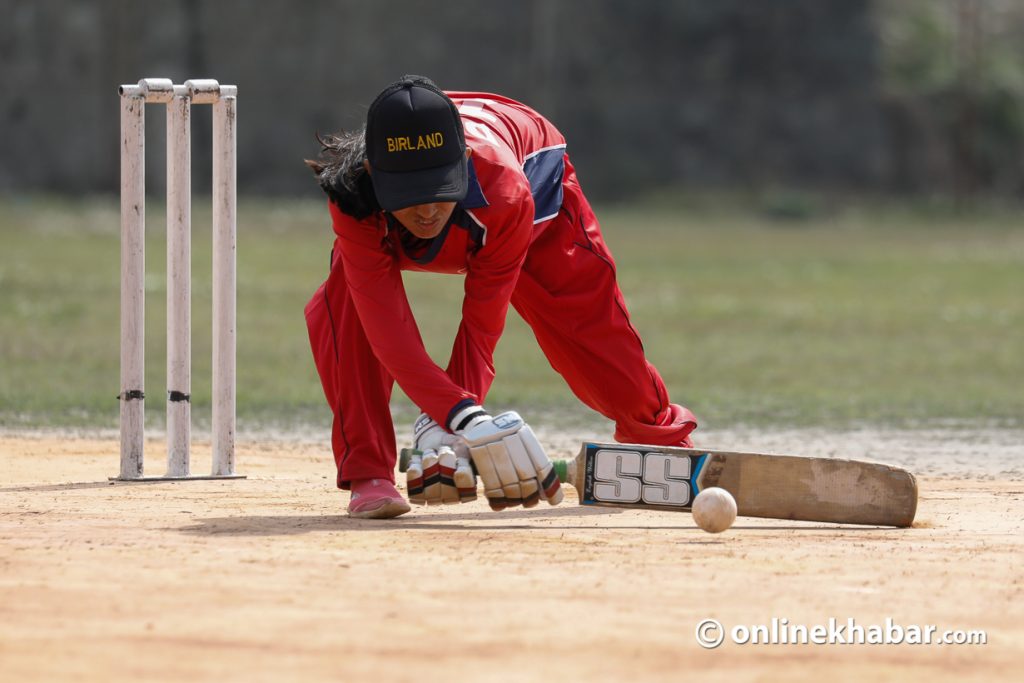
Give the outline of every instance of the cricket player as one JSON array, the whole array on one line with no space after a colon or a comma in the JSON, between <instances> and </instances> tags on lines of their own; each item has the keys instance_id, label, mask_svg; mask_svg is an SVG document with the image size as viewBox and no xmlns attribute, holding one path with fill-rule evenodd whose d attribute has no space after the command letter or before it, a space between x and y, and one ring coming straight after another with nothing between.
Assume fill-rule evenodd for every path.
<instances>
[{"instance_id":1,"label":"cricket player","mask_svg":"<svg viewBox=\"0 0 1024 683\"><path fill-rule=\"evenodd\" d=\"M307 161L327 195L335 236L329 276L304 308L314 359L333 418L332 442L339 488L352 491L348 511L353 518L393 518L411 509L395 487L396 440L389 403L395 381L423 412L413 426L412 445L422 453L408 469L409 497L416 503L459 502L475 498L477 472L492 509L560 502L562 494L552 467L529 427L515 411L492 416L484 406L495 372L492 354L502 334L509 305L530 325L545 356L582 402L615 422L617 442L688 447L697 420L689 410L672 402L657 370L648 362L616 281L615 264L568 156L564 137L548 120L524 104L492 93L442 92L426 77L406 76L384 89L370 106L364 130L325 137L319 160ZM447 367L441 369L427 354L403 287L403 270L456 274L465 277L462 317Z\"/></svg>"}]
</instances>

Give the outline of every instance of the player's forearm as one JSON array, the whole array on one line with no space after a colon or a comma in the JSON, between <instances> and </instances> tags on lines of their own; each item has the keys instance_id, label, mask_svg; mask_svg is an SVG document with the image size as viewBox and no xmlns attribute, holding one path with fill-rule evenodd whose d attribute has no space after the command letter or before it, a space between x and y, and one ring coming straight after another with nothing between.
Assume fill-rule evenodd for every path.
<instances>
[{"instance_id":1,"label":"player's forearm","mask_svg":"<svg viewBox=\"0 0 1024 683\"><path fill-rule=\"evenodd\" d=\"M354 306L367 341L374 354L395 381L417 406L443 424L450 410L458 403L465 400L478 401L477 396L452 380L446 372L437 365L425 350L420 333L408 301L397 265L392 261L371 262L372 267L365 267L369 261L367 250L339 240L345 275Z\"/></svg>"},{"instance_id":2,"label":"player's forearm","mask_svg":"<svg viewBox=\"0 0 1024 683\"><path fill-rule=\"evenodd\" d=\"M465 320L461 325L453 345L451 357L446 372L455 384L476 395L480 402L484 401L495 376L495 370L493 362L493 353L500 335L486 335L470 330Z\"/></svg>"},{"instance_id":3,"label":"player's forearm","mask_svg":"<svg viewBox=\"0 0 1024 683\"><path fill-rule=\"evenodd\" d=\"M410 315L406 318L400 314L401 308L389 308L373 315L367 314L364 330L377 358L395 381L412 401L440 424L446 424L449 413L456 404L465 401L479 402L480 398L472 391L456 382L441 368L437 365L425 350L417 328ZM361 298L356 294L357 303Z\"/></svg>"},{"instance_id":4,"label":"player's forearm","mask_svg":"<svg viewBox=\"0 0 1024 683\"><path fill-rule=\"evenodd\" d=\"M451 356L446 371L452 381L478 396L483 402L495 377L493 358L494 351L504 331L509 306L522 262L514 260L500 268L487 269L478 267L467 275L466 292L462 309L462 320L454 341Z\"/></svg>"}]
</instances>

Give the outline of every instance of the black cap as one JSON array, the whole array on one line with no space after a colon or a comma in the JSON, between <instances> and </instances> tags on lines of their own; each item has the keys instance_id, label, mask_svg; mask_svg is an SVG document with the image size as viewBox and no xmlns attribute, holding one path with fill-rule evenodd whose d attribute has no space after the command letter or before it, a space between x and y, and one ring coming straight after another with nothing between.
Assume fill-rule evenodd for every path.
<instances>
[{"instance_id":1,"label":"black cap","mask_svg":"<svg viewBox=\"0 0 1024 683\"><path fill-rule=\"evenodd\" d=\"M372 182L378 202L383 209L392 211L418 204L447 201L459 201L465 198L469 186L464 131L455 105L429 78L407 75L389 86L379 94L369 108L366 129L366 146Z\"/></svg>"}]
</instances>

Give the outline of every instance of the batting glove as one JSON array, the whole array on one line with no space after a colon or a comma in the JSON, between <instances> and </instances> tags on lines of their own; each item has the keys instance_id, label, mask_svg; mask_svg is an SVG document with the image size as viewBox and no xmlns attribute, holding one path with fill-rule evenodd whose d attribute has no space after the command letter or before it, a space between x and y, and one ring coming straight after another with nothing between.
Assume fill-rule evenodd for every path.
<instances>
[{"instance_id":1,"label":"batting glove","mask_svg":"<svg viewBox=\"0 0 1024 683\"><path fill-rule=\"evenodd\" d=\"M534 507L542 498L552 505L560 503L564 496L552 464L531 429L515 411L509 411L492 417L479 406L469 406L452 417L453 431L464 439L475 467L484 483L485 493L492 510L499 511L512 506Z\"/></svg>"}]
</instances>

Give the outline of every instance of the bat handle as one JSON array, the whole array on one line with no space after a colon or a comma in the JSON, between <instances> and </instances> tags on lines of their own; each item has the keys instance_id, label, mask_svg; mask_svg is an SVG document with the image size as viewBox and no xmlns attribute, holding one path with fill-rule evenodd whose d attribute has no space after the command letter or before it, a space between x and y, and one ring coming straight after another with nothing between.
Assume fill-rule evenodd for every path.
<instances>
[{"instance_id":1,"label":"bat handle","mask_svg":"<svg viewBox=\"0 0 1024 683\"><path fill-rule=\"evenodd\" d=\"M419 452L411 448L401 448L398 465L399 472L404 473L407 471L412 455Z\"/></svg>"},{"instance_id":2,"label":"bat handle","mask_svg":"<svg viewBox=\"0 0 1024 683\"><path fill-rule=\"evenodd\" d=\"M561 483L565 483L569 482L569 469L570 461L568 460L561 459L552 461L552 464L555 471L556 475Z\"/></svg>"}]
</instances>

